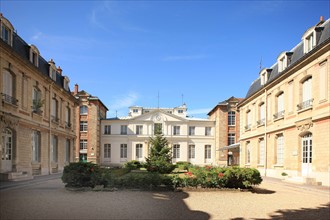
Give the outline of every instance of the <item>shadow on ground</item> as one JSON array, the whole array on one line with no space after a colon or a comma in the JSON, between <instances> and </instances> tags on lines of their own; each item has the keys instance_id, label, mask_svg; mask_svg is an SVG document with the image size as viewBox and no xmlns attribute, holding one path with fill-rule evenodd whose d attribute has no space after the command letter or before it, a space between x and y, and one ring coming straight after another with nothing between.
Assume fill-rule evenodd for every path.
<instances>
[{"instance_id":1,"label":"shadow on ground","mask_svg":"<svg viewBox=\"0 0 330 220\"><path fill-rule=\"evenodd\" d=\"M277 192L275 191L266 189L257 187L253 187L250 191L253 193L258 194L272 194Z\"/></svg>"}]
</instances>

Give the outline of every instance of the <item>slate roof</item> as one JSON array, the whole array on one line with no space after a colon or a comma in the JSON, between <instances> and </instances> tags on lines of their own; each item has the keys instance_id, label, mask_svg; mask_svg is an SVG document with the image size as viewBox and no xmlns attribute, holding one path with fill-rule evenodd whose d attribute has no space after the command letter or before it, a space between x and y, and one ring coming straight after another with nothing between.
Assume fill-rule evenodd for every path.
<instances>
[{"instance_id":1,"label":"slate roof","mask_svg":"<svg viewBox=\"0 0 330 220\"><path fill-rule=\"evenodd\" d=\"M312 53L316 50L322 45L330 40L330 19L328 19L321 25L319 26L325 28L321 31L320 35L317 40L316 45L312 51L311 51L306 54L304 54L304 46L302 41L291 50L290 52L294 52L293 53L291 57L291 62L290 62L285 70L281 72L278 71L278 63L276 63L269 69L273 69L269 72L267 83L265 85L261 85L260 78L260 77L253 81L247 93L245 98L248 98L263 88L268 84L273 81L281 75L282 75L287 72L290 68L291 67L298 63L302 60L307 56Z\"/></svg>"},{"instance_id":2,"label":"slate roof","mask_svg":"<svg viewBox=\"0 0 330 220\"><path fill-rule=\"evenodd\" d=\"M38 69L39 73L51 79L49 75L49 70L50 65L48 63L44 58L39 55L38 59L39 63L39 67L35 67L32 63L30 63L29 55L30 47L17 33L13 32L13 39L12 50L20 56L23 60L27 61L36 68ZM64 89L64 76L63 76L56 71L56 81L55 83L60 87ZM1 39L0 40L4 46L5 44L7 47L11 47ZM66 91L70 93L70 88L69 91Z\"/></svg>"}]
</instances>

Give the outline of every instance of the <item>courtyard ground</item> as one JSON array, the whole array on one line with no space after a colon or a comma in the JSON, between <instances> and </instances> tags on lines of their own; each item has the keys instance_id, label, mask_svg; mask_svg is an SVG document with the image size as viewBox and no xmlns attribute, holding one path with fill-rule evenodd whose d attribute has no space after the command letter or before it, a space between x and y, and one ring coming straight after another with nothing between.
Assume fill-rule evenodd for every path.
<instances>
[{"instance_id":1,"label":"courtyard ground","mask_svg":"<svg viewBox=\"0 0 330 220\"><path fill-rule=\"evenodd\" d=\"M330 219L330 194L329 187L313 187L282 182L282 181L270 178L265 178L262 184L251 192L225 191L201 191L165 192L127 190L110 192L82 192L66 190L60 179L60 175L52 175L18 183L0 183L0 219L120 219L244 219Z\"/></svg>"}]
</instances>

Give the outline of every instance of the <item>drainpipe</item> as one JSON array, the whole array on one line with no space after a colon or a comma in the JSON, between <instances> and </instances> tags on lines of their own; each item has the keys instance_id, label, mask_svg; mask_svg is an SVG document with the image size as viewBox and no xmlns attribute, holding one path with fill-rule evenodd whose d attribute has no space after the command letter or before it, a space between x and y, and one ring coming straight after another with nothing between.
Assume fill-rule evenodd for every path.
<instances>
[{"instance_id":1,"label":"drainpipe","mask_svg":"<svg viewBox=\"0 0 330 220\"><path fill-rule=\"evenodd\" d=\"M52 143L51 136L51 120L52 122L51 115L52 100L51 98L52 92L52 88L53 82L49 84L49 107L48 111L49 115L49 138L48 155L48 170L50 175L51 173L51 147Z\"/></svg>"},{"instance_id":2,"label":"drainpipe","mask_svg":"<svg viewBox=\"0 0 330 220\"><path fill-rule=\"evenodd\" d=\"M264 168L264 176L268 175L267 174L267 122L268 108L267 103L268 105L267 95L267 91L265 88L264 92L265 96L265 117L264 134L264 142L265 146L264 144L265 149Z\"/></svg>"}]
</instances>

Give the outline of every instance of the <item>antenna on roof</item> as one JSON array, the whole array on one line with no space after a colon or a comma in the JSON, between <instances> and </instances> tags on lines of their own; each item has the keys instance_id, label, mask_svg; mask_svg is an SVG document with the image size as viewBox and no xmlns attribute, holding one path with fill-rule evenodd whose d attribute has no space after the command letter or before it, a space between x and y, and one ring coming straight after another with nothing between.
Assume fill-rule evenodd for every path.
<instances>
[{"instance_id":1,"label":"antenna on roof","mask_svg":"<svg viewBox=\"0 0 330 220\"><path fill-rule=\"evenodd\" d=\"M260 71L262 68L262 57L261 55L260 66Z\"/></svg>"},{"instance_id":2,"label":"antenna on roof","mask_svg":"<svg viewBox=\"0 0 330 220\"><path fill-rule=\"evenodd\" d=\"M159 110L159 90L158 92L158 106L157 104Z\"/></svg>"}]
</instances>

